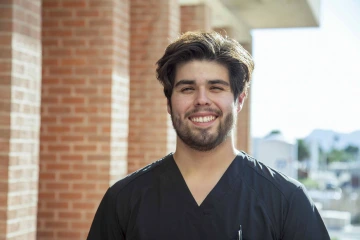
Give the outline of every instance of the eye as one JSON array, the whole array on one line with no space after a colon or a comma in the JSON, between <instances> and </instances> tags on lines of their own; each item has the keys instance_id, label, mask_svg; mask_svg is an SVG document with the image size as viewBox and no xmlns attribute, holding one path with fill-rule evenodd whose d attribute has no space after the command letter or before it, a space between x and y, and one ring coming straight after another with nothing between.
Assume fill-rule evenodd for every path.
<instances>
[{"instance_id":1,"label":"eye","mask_svg":"<svg viewBox=\"0 0 360 240\"><path fill-rule=\"evenodd\" d=\"M224 89L224 88L217 86L214 86L210 87L210 90L217 91L223 91Z\"/></svg>"},{"instance_id":2,"label":"eye","mask_svg":"<svg viewBox=\"0 0 360 240\"><path fill-rule=\"evenodd\" d=\"M194 88L190 87L184 87L186 88L182 88L181 91L181 92L186 93L188 93L194 90Z\"/></svg>"}]
</instances>

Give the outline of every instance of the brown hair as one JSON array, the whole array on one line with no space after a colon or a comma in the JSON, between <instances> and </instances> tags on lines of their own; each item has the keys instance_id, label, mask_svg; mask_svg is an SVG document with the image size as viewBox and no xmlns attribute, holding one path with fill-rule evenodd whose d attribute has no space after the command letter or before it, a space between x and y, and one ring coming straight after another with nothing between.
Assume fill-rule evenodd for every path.
<instances>
[{"instance_id":1,"label":"brown hair","mask_svg":"<svg viewBox=\"0 0 360 240\"><path fill-rule=\"evenodd\" d=\"M237 41L226 36L223 36L216 32L187 32L182 35L175 41L170 44L166 49L164 54L157 62L157 79L160 81L164 88L164 93L169 102L171 97L173 88L176 71L176 67L178 64L188 62L194 60L201 60L214 61L225 66L229 70L230 84L235 100L243 92L247 93L250 83L251 75L254 68L254 63L251 56Z\"/></svg>"}]
</instances>

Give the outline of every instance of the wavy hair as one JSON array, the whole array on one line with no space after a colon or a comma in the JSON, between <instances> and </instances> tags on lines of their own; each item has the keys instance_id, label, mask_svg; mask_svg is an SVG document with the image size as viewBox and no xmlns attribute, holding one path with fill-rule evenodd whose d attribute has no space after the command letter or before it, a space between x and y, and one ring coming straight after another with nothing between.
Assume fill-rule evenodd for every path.
<instances>
[{"instance_id":1,"label":"wavy hair","mask_svg":"<svg viewBox=\"0 0 360 240\"><path fill-rule=\"evenodd\" d=\"M225 66L229 70L230 85L235 101L241 93L245 92L246 95L250 85L251 75L254 68L254 63L250 54L243 48L239 42L226 36L223 36L216 32L186 32L173 42L167 47L164 54L157 62L157 70L156 68L157 78L164 87L163 91L169 102L172 94L177 65L194 60L199 60L214 61Z\"/></svg>"}]
</instances>

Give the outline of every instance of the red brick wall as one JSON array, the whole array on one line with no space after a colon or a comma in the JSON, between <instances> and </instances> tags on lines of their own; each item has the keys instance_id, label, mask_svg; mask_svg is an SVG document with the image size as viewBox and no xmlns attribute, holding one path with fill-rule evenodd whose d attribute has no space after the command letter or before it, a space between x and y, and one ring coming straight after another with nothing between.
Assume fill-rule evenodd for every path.
<instances>
[{"instance_id":1,"label":"red brick wall","mask_svg":"<svg viewBox=\"0 0 360 240\"><path fill-rule=\"evenodd\" d=\"M179 34L179 8L176 0L132 0L130 10L131 14L130 45L130 109L129 128L128 171L132 172L143 166L164 156L167 152L168 133L169 129L167 129L168 117L166 106L166 99L163 94L162 87L158 82L155 75L156 61L163 55L165 48L169 43L169 40L173 40Z\"/></svg>"},{"instance_id":2,"label":"red brick wall","mask_svg":"<svg viewBox=\"0 0 360 240\"><path fill-rule=\"evenodd\" d=\"M38 239L85 239L95 212L102 197L111 182L124 176L126 172L127 122L129 84L128 63L128 27L129 17L127 0L43 0L43 74L41 120L40 177L38 215Z\"/></svg>"},{"instance_id":3,"label":"red brick wall","mask_svg":"<svg viewBox=\"0 0 360 240\"><path fill-rule=\"evenodd\" d=\"M0 239L85 239L96 209L107 187L125 175L161 157L175 149L175 136L166 108L166 101L161 88L155 77L155 63L163 53L166 47L180 32L180 9L177 0L23 0L19 1L1 0L0 5L0 212ZM201 29L210 30L210 9L205 5L182 7L182 31ZM41 131L40 126L40 100L41 104Z\"/></svg>"},{"instance_id":4,"label":"red brick wall","mask_svg":"<svg viewBox=\"0 0 360 240\"><path fill-rule=\"evenodd\" d=\"M211 10L209 6L205 4L199 4L197 5L187 5L181 6L181 32L183 33L187 31L191 31L198 30L208 31L211 30Z\"/></svg>"},{"instance_id":5,"label":"red brick wall","mask_svg":"<svg viewBox=\"0 0 360 240\"><path fill-rule=\"evenodd\" d=\"M25 0L21 1L0 1L0 96L0 218L0 239L35 239L36 233L36 215L38 188L38 157L39 145L40 111L41 67L41 0Z\"/></svg>"},{"instance_id":6,"label":"red brick wall","mask_svg":"<svg viewBox=\"0 0 360 240\"><path fill-rule=\"evenodd\" d=\"M0 3L0 80L0 95L2 96L0 99L0 239L5 239L7 232L7 221L8 199L8 179L11 133L11 123L10 119L11 109L11 88L12 90L11 82L12 68L11 64L12 56L12 49L11 38L12 34L11 27L7 27L8 22L12 22L12 13L13 5Z\"/></svg>"}]
</instances>

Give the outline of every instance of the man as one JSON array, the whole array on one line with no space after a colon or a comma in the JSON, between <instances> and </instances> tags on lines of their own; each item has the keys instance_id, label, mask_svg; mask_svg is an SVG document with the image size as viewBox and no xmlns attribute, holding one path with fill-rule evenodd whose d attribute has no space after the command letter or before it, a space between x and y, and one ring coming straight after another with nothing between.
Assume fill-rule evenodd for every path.
<instances>
[{"instance_id":1,"label":"man","mask_svg":"<svg viewBox=\"0 0 360 240\"><path fill-rule=\"evenodd\" d=\"M151 240L198 240L249 239L253 240L284 239L289 240L330 239L319 213L301 184L266 166L245 153L235 149L233 133L237 115L241 110L246 97L254 65L251 56L238 42L216 33L188 32L167 47L164 55L157 63L157 75L164 88L164 92L168 102L167 107L177 136L176 151L119 181L109 188L99 206L88 236L88 240Z\"/></svg>"}]
</instances>

